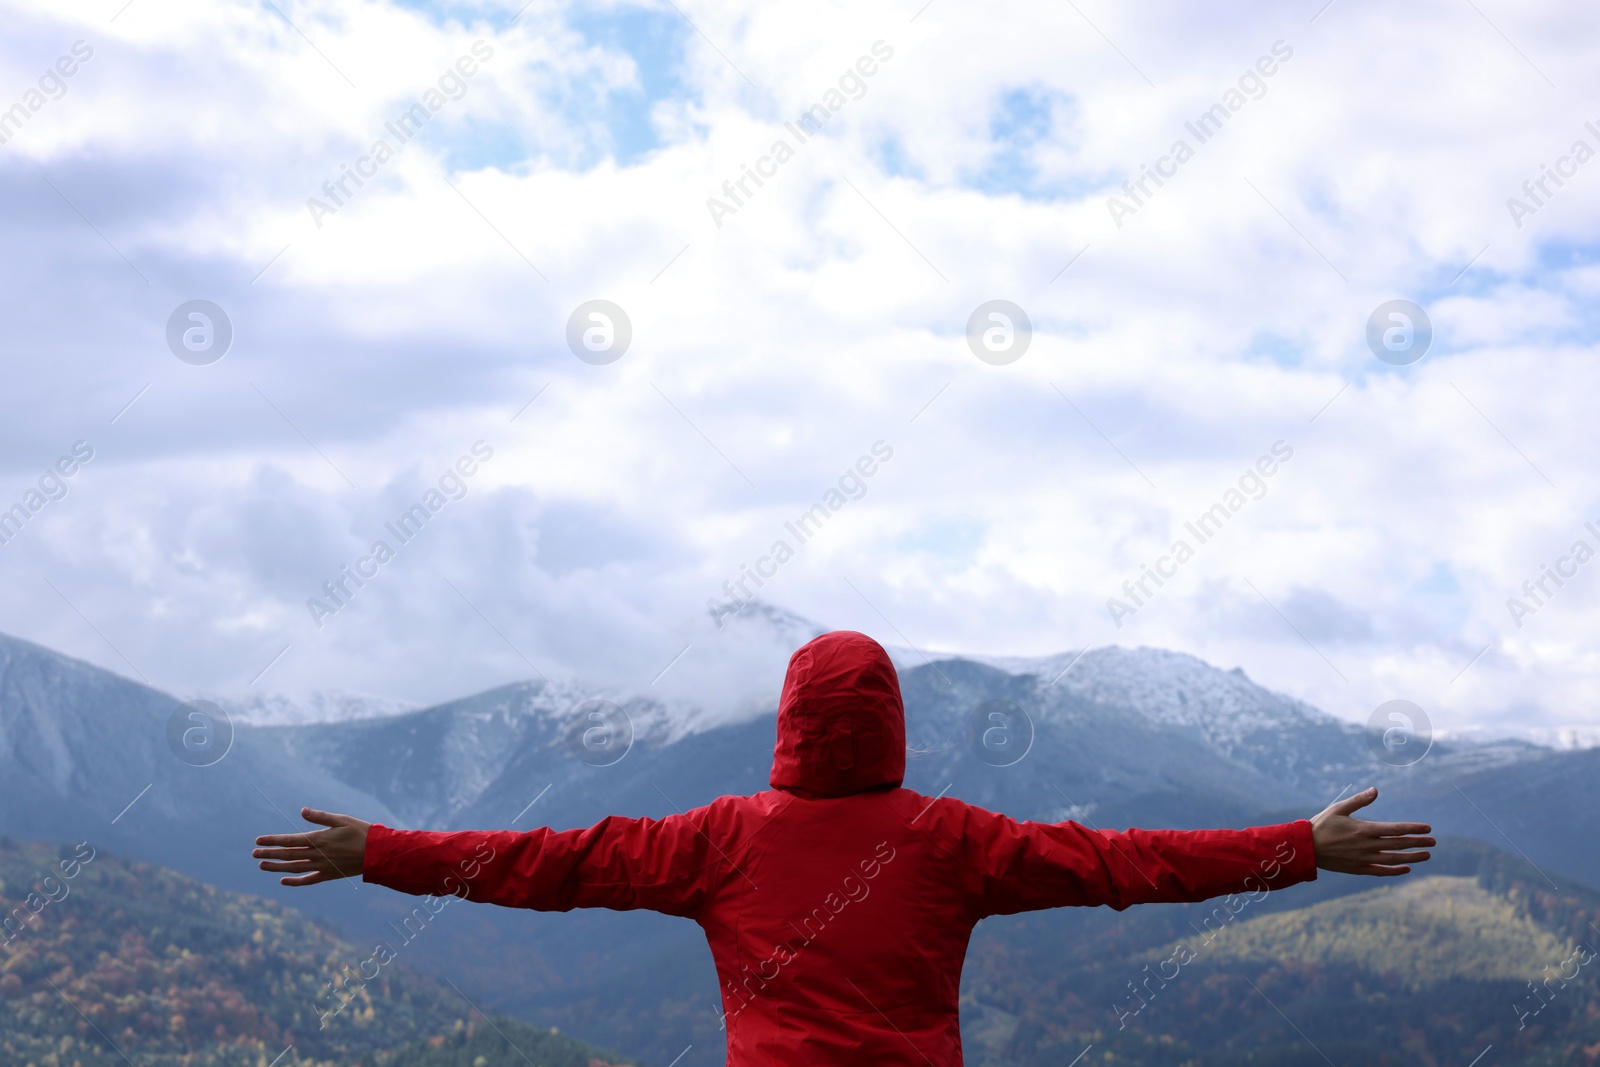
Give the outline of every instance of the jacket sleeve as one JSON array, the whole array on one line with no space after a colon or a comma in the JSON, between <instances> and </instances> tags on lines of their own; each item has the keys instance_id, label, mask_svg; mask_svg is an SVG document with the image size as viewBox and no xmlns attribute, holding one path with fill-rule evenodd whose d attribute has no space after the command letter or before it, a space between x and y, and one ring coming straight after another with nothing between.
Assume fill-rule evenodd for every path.
<instances>
[{"instance_id":1,"label":"jacket sleeve","mask_svg":"<svg viewBox=\"0 0 1600 1067\"><path fill-rule=\"evenodd\" d=\"M363 880L415 895L453 895L469 900L544 911L565 911L579 907L600 907L618 910L648 909L681 916L694 914L715 888L724 860L705 832L706 808L658 820L609 817L586 829L565 830L432 832L396 830L376 823L369 831L364 862Z\"/></svg>"},{"instance_id":2,"label":"jacket sleeve","mask_svg":"<svg viewBox=\"0 0 1600 1067\"><path fill-rule=\"evenodd\" d=\"M1317 878L1310 822L1304 821L1238 830L1094 830L1071 821L1055 824L1020 822L969 806L964 813L963 846L975 876L971 891L979 915L1005 914L1063 906L1109 906L1119 911L1138 903L1195 902L1227 894L1262 893Z\"/></svg>"}]
</instances>

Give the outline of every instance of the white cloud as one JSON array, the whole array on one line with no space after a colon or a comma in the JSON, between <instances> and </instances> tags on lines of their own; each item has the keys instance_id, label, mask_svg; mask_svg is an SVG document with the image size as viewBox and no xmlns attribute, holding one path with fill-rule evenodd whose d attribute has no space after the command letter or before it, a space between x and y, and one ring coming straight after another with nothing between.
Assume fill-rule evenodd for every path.
<instances>
[{"instance_id":1,"label":"white cloud","mask_svg":"<svg viewBox=\"0 0 1600 1067\"><path fill-rule=\"evenodd\" d=\"M1600 516L1591 470L1597 162L1582 168L1518 229L1504 203L1585 132L1596 41L1561 4L1478 13L1458 5L1259 13L1022 4L683 6L696 28L634 37L634 54L584 37L576 9L552 4L461 9L442 17L391 2L281 4L293 27L266 7L147 3L76 14L8 0L0 102L16 99L77 39L96 54L0 151L0 183L22 222L0 237L7 300L9 500L76 439L92 440L97 459L1 553L0 627L182 692L242 690L288 644L258 688L362 690L420 703L542 671L642 687L691 639L711 598L877 439L896 457L761 594L808 617L924 647L1032 655L1115 641L1188 650L1358 721L1385 698L1417 699L1446 730L1594 732L1596 572L1586 570L1519 630L1504 603ZM466 495L319 631L304 604L474 440L496 448ZM1270 488L1119 631L1104 604L1280 438L1297 450ZM480 38L495 53L399 156L318 229L305 205ZM704 205L881 39L894 51L835 117L718 229ZM1280 40L1293 49L1264 87L1119 229L1106 205ZM1379 365L1362 341L1368 314L1397 295L1426 305L1437 332L1427 360L1406 369ZM232 352L208 368L178 363L161 339L171 309L199 295L224 305L238 332ZM1038 329L1027 356L1006 368L977 362L962 336L971 309L996 296L1022 304ZM618 301L634 323L633 348L612 366L580 364L564 347L567 314L594 296ZM670 68L679 90L644 101L658 144L623 163L594 153L619 139L598 102L641 91L645 68ZM710 690L717 660L694 653L659 684Z\"/></svg>"}]
</instances>

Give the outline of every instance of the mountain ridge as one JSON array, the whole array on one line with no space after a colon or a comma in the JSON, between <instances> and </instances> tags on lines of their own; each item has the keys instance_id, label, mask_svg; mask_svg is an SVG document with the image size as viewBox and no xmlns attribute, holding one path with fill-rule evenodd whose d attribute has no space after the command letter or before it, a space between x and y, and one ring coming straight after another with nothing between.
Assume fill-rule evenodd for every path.
<instances>
[{"instance_id":1,"label":"mountain ridge","mask_svg":"<svg viewBox=\"0 0 1600 1067\"><path fill-rule=\"evenodd\" d=\"M410 903L389 893L287 891L265 880L247 854L254 834L300 827L292 815L303 804L391 824L439 829L589 825L606 815L659 817L710 802L716 795L764 790L775 737L775 707L706 729L668 730L661 725L679 697L623 701L636 721L628 745L596 754L575 743L589 726L568 703L597 694L570 682L518 682L404 714L343 722L271 727L236 724L233 748L214 766L192 766L168 748L167 720L183 707L175 698L24 642L0 637L0 832L72 840L91 838L143 861L161 863L220 886L293 902L365 943L405 916ZM1081 820L1096 826L1236 826L1304 818L1358 783L1376 782L1384 791L1371 816L1413 818L1526 855L1554 880L1566 874L1600 886L1600 856L1571 844L1600 832L1600 753L1438 745L1419 765L1399 769L1378 762L1362 733L1244 678L1161 649L1086 653L1068 674L962 658L907 663L900 672L907 713L907 787L931 796L943 793L1022 819ZM407 960L422 973L450 976L482 1008L537 1019L640 1057L668 1059L693 1043L697 1050L679 1067L698 1067L702 1049L718 1046L709 955L693 926L644 913L544 915L462 907L448 917L452 936L419 938ZM996 706L1015 709L1004 750L986 748ZM1081 917L1061 915L1040 930L1079 929ZM974 941L974 961L996 941ZM1154 677L1163 663L1178 680ZM1152 677L1125 684L1140 669Z\"/></svg>"}]
</instances>

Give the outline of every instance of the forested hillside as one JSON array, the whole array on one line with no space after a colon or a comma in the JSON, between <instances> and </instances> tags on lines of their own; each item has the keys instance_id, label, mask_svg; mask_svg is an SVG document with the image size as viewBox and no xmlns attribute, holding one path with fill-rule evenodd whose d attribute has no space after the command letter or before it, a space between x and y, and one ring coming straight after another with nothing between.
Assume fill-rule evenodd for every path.
<instances>
[{"instance_id":1,"label":"forested hillside","mask_svg":"<svg viewBox=\"0 0 1600 1067\"><path fill-rule=\"evenodd\" d=\"M228 892L151 865L126 861L85 844L54 847L0 840L0 1060L8 1067L108 1067L131 1062L144 1067L263 1067L268 1063L342 1065L400 1045L442 1051L483 1045L495 1036L467 1030L473 1009L450 988L412 973L404 964L407 927L395 931L382 950L354 946L293 910L266 900ZM586 1066L599 1055L572 1039L554 1040L545 1028L549 1067ZM415 1050L367 1062L400 1066L434 1062ZM370 892L352 881L333 888L342 892Z\"/></svg>"},{"instance_id":2,"label":"forested hillside","mask_svg":"<svg viewBox=\"0 0 1600 1067\"><path fill-rule=\"evenodd\" d=\"M1156 1067L1363 1065L1465 1066L1492 1044L1494 1065L1600 1064L1600 959L1600 893L1561 878L1549 880L1529 863L1474 842L1444 838L1427 868L1390 884L1324 874L1318 882L1254 900L1244 895L1191 906L1023 915L983 923L968 961L963 1006L968 1063L981 1067L1036 1067L1067 1062L1092 1044L1082 1063Z\"/></svg>"}]
</instances>

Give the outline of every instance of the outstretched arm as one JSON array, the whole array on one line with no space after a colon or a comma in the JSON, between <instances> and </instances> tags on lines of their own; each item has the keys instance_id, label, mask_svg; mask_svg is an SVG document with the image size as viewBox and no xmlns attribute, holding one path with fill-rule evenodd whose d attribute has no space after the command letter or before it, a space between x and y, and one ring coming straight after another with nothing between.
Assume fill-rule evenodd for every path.
<instances>
[{"instance_id":1,"label":"outstretched arm","mask_svg":"<svg viewBox=\"0 0 1600 1067\"><path fill-rule=\"evenodd\" d=\"M360 874L366 881L416 895L453 895L472 900L540 910L567 910L575 907L642 908L685 916L699 907L720 873L722 856L703 829L707 808L659 820L610 817L587 829L564 830L431 832L397 830L341 815L303 809L301 816L328 829L301 834L266 835L258 838L255 854L264 870L284 873L283 885L306 885Z\"/></svg>"},{"instance_id":2,"label":"outstretched arm","mask_svg":"<svg viewBox=\"0 0 1600 1067\"><path fill-rule=\"evenodd\" d=\"M1319 868L1350 874L1391 875L1408 873L1411 864L1426 861L1429 853L1403 850L1433 846L1426 824L1366 822L1350 815L1378 797L1374 788L1330 806L1312 820L1241 830L1101 830L1071 821L1057 824L1024 823L961 804L968 861L976 873L973 895L980 916L1071 905L1107 905L1119 910L1140 903L1193 902L1234 893L1260 893L1315 879Z\"/></svg>"}]
</instances>

